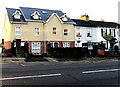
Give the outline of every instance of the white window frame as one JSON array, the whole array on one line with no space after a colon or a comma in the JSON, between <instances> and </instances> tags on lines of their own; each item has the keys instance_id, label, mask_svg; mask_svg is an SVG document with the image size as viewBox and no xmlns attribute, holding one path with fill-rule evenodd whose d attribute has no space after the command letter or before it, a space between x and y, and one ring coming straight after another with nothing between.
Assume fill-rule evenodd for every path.
<instances>
[{"instance_id":1,"label":"white window frame","mask_svg":"<svg viewBox=\"0 0 120 87\"><path fill-rule=\"evenodd\" d=\"M15 30L16 35L21 35L22 34L21 27L16 27Z\"/></svg>"},{"instance_id":2,"label":"white window frame","mask_svg":"<svg viewBox=\"0 0 120 87\"><path fill-rule=\"evenodd\" d=\"M15 14L14 12L13 15L14 19L20 19L21 14L20 11L16 10Z\"/></svg>"},{"instance_id":3,"label":"white window frame","mask_svg":"<svg viewBox=\"0 0 120 87\"><path fill-rule=\"evenodd\" d=\"M33 42L31 43L32 45L32 53L40 53L41 51L40 47L41 49L41 43L39 42ZM36 45L36 46L35 47L35 45Z\"/></svg>"},{"instance_id":4,"label":"white window frame","mask_svg":"<svg viewBox=\"0 0 120 87\"><path fill-rule=\"evenodd\" d=\"M70 42L63 42L63 46L64 48L68 47L69 49L70 45Z\"/></svg>"},{"instance_id":5,"label":"white window frame","mask_svg":"<svg viewBox=\"0 0 120 87\"><path fill-rule=\"evenodd\" d=\"M39 15L36 14L32 16L34 20L35 19L39 19Z\"/></svg>"},{"instance_id":6,"label":"white window frame","mask_svg":"<svg viewBox=\"0 0 120 87\"><path fill-rule=\"evenodd\" d=\"M39 36L40 34L40 28L36 28L38 27L34 28L34 30L35 36ZM38 30L37 31L37 29L38 29Z\"/></svg>"},{"instance_id":7,"label":"white window frame","mask_svg":"<svg viewBox=\"0 0 120 87\"><path fill-rule=\"evenodd\" d=\"M17 12L14 16L15 19L20 19L20 14L18 13Z\"/></svg>"},{"instance_id":8,"label":"white window frame","mask_svg":"<svg viewBox=\"0 0 120 87\"><path fill-rule=\"evenodd\" d=\"M61 19L64 21L68 21L68 18L66 16Z\"/></svg>"}]
</instances>

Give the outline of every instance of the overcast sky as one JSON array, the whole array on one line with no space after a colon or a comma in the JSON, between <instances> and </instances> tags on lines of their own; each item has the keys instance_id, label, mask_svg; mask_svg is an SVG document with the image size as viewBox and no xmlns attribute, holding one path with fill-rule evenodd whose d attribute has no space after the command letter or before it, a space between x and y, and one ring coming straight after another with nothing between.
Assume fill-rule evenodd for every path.
<instances>
[{"instance_id":1,"label":"overcast sky","mask_svg":"<svg viewBox=\"0 0 120 87\"><path fill-rule=\"evenodd\" d=\"M5 8L7 7L10 8L27 7L40 8L45 9L60 10L64 12L65 13L67 13L67 17L68 16L73 19L73 18L75 19L79 19L81 15L85 14L85 13L89 15L89 19L92 20L96 20L101 21L99 20L104 19L104 21L117 22L118 22L118 3L120 0L0 0L0 20L1 18L0 25L0 29L3 29L4 19Z\"/></svg>"}]
</instances>

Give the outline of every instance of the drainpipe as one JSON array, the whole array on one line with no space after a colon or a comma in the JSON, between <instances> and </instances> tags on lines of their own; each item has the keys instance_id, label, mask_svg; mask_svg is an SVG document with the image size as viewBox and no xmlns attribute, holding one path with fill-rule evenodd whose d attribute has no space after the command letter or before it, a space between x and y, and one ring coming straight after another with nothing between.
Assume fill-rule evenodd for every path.
<instances>
[{"instance_id":1,"label":"drainpipe","mask_svg":"<svg viewBox=\"0 0 120 87\"><path fill-rule=\"evenodd\" d=\"M43 23L43 30L44 34L43 32L44 45L44 52L46 55L46 23Z\"/></svg>"}]
</instances>

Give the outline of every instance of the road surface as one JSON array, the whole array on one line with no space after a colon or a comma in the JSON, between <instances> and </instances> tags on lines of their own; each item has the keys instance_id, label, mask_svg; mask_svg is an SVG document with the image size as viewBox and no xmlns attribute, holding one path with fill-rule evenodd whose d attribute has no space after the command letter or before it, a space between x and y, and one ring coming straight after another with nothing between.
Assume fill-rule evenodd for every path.
<instances>
[{"instance_id":1,"label":"road surface","mask_svg":"<svg viewBox=\"0 0 120 87\"><path fill-rule=\"evenodd\" d=\"M2 80L2 85L112 85L115 87L119 86L120 82L120 78L119 74L120 70L119 63L118 61L114 61L110 62L94 63L90 63L70 62L53 62L29 63L14 63L2 64L2 78L0 78L1 82Z\"/></svg>"}]
</instances>

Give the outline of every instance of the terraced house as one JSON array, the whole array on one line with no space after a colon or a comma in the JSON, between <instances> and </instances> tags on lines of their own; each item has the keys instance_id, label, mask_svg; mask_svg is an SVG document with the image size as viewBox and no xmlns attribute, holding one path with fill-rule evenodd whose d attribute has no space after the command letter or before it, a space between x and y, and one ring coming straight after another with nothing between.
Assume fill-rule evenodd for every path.
<instances>
[{"instance_id":1,"label":"terraced house","mask_svg":"<svg viewBox=\"0 0 120 87\"><path fill-rule=\"evenodd\" d=\"M119 28L119 24L113 22L97 21L89 20L89 16L85 14L86 15L82 15L80 19L73 19L74 22L76 22L75 27L75 47L86 47L86 46L90 47L91 50L93 47L94 46L98 46L98 44L102 44L100 43L104 44L104 46L107 50L114 49L115 44L117 47L118 45L118 36ZM109 41L112 43L109 43L104 37L107 35L111 36L114 38Z\"/></svg>"},{"instance_id":2,"label":"terraced house","mask_svg":"<svg viewBox=\"0 0 120 87\"><path fill-rule=\"evenodd\" d=\"M27 44L28 42L28 49L30 54L39 54L46 53L46 50L48 45L54 48L57 47L74 47L74 25L72 24L76 23L72 21L66 14L59 10L52 10L35 8L21 7L19 9L7 8L6 9L4 27L4 48L6 49L10 49L14 41L14 48L15 46L16 48L16 43L15 41L18 40L20 41L21 46L24 46L26 41Z\"/></svg>"}]
</instances>

